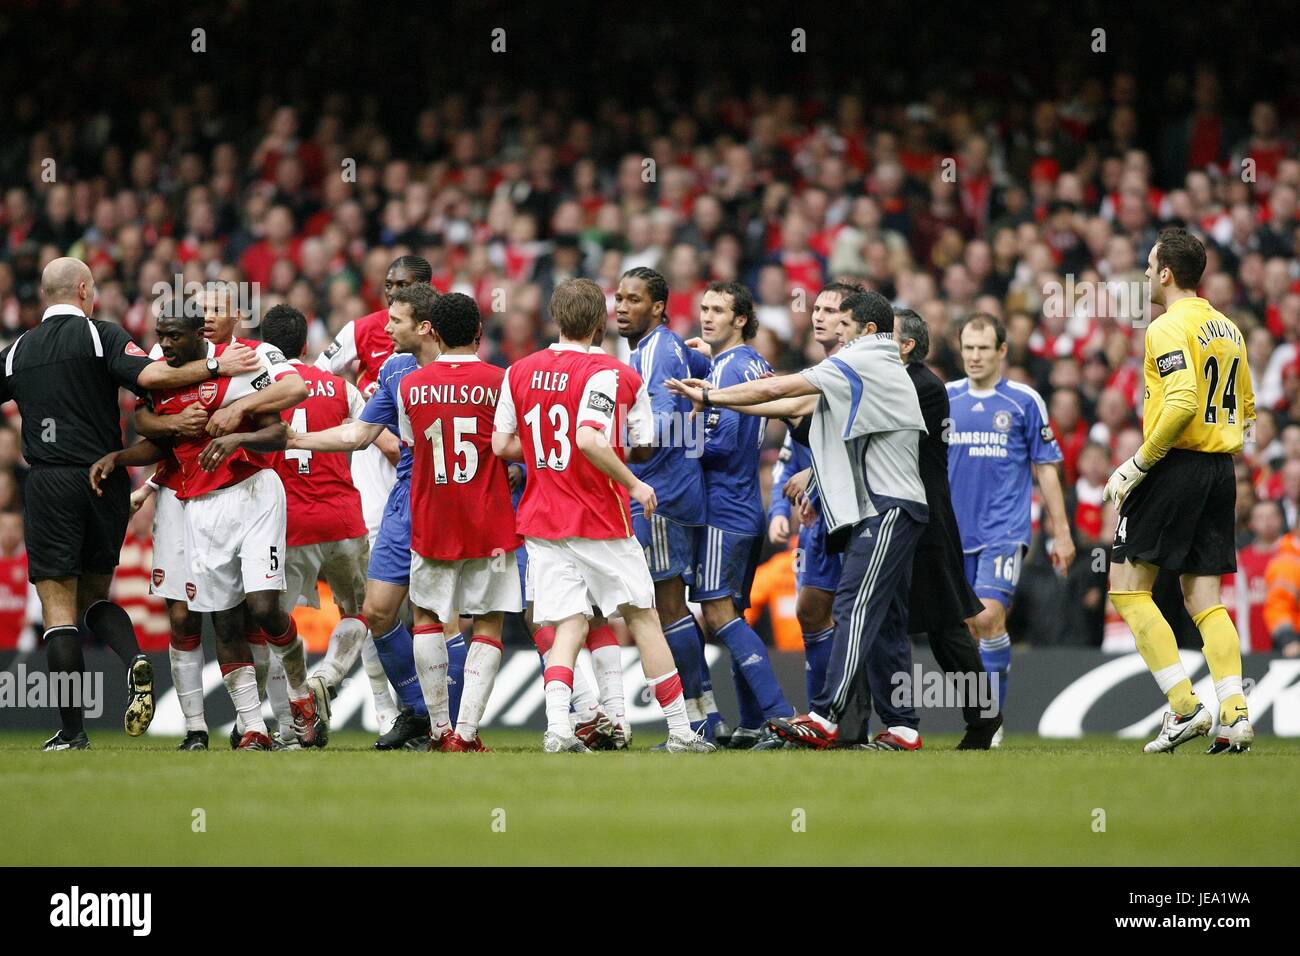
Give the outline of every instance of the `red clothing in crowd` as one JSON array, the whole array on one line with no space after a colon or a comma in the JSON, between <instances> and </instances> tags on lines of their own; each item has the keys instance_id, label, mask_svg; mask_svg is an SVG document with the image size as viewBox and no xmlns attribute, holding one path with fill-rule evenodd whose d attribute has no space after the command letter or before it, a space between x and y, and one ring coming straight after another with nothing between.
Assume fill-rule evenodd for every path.
<instances>
[{"instance_id":1,"label":"red clothing in crowd","mask_svg":"<svg viewBox=\"0 0 1300 956\"><path fill-rule=\"evenodd\" d=\"M1234 622L1242 639L1243 646L1253 653L1266 653L1272 650L1272 641L1263 617L1267 595L1266 568L1276 552L1276 546L1265 548L1253 544L1240 550L1237 555L1238 569L1236 573L1222 577L1222 600Z\"/></svg>"},{"instance_id":2,"label":"red clothing in crowd","mask_svg":"<svg viewBox=\"0 0 1300 956\"><path fill-rule=\"evenodd\" d=\"M27 620L28 580L28 563L26 551L16 555L0 558L0 651L16 649Z\"/></svg>"}]
</instances>

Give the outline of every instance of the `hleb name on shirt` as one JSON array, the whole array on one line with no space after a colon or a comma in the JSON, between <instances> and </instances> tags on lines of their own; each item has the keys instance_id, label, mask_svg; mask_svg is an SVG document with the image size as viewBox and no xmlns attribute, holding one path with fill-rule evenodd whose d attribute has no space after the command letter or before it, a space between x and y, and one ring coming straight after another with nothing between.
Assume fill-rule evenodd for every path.
<instances>
[{"instance_id":1,"label":"hleb name on shirt","mask_svg":"<svg viewBox=\"0 0 1300 956\"><path fill-rule=\"evenodd\" d=\"M500 390L479 385L455 384L439 384L437 385L413 385L408 388L406 393L408 405L416 405L437 403L448 404L467 404L496 406Z\"/></svg>"},{"instance_id":2,"label":"hleb name on shirt","mask_svg":"<svg viewBox=\"0 0 1300 956\"><path fill-rule=\"evenodd\" d=\"M539 370L534 372L532 377L531 388L558 392L566 390L569 378L569 373L559 373Z\"/></svg>"}]
</instances>

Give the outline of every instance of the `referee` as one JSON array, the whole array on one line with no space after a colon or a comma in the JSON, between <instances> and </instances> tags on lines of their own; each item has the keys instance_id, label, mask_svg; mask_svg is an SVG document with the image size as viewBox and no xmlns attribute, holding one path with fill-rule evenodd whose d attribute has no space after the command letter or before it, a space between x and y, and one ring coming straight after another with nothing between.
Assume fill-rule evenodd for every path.
<instances>
[{"instance_id":1,"label":"referee","mask_svg":"<svg viewBox=\"0 0 1300 956\"><path fill-rule=\"evenodd\" d=\"M87 471L100 457L122 448L118 387L136 391L185 386L214 377L250 371L258 365L255 353L244 346L227 349L219 360L196 361L176 369L148 358L119 325L90 318L96 289L90 269L78 259L58 258L44 268L41 290L47 306L39 326L26 332L0 354L0 403L16 400L22 419L22 450L30 468L24 503L29 574L42 604L48 670L57 689L62 729L43 745L45 751L86 749L89 744L83 725L81 684L85 667L79 626L112 649L127 665L129 700L124 720L126 732L135 737L147 730L154 711L152 665L139 651L129 614L107 598L129 518L129 479L123 470L105 481L101 498L92 493Z\"/></svg>"}]
</instances>

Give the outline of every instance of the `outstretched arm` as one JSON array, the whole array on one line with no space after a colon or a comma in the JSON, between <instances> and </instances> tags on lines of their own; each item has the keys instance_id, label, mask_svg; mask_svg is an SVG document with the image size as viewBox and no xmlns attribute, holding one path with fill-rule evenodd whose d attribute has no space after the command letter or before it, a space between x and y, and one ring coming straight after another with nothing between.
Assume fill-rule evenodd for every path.
<instances>
[{"instance_id":1,"label":"outstretched arm","mask_svg":"<svg viewBox=\"0 0 1300 956\"><path fill-rule=\"evenodd\" d=\"M290 434L286 448L331 452L343 452L359 450L367 447L378 439L386 430L384 425L355 420L331 428L313 432Z\"/></svg>"}]
</instances>

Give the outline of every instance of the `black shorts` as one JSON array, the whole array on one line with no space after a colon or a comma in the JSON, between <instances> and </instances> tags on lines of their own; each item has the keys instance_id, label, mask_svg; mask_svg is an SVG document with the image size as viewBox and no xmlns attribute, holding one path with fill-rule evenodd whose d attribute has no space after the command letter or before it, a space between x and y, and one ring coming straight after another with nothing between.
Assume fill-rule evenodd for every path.
<instances>
[{"instance_id":1,"label":"black shorts","mask_svg":"<svg viewBox=\"0 0 1300 956\"><path fill-rule=\"evenodd\" d=\"M1172 449L1125 500L1121 509L1112 552L1112 562L1143 562L1178 574L1220 575L1236 572L1235 533L1235 476L1231 454Z\"/></svg>"},{"instance_id":2,"label":"black shorts","mask_svg":"<svg viewBox=\"0 0 1300 956\"><path fill-rule=\"evenodd\" d=\"M96 496L89 483L89 467L74 466L64 467L38 466L31 469L25 487L24 516L30 580L34 582L47 579L77 577L83 574L112 574L117 566L130 515L130 481L125 469L118 468L102 485L103 497Z\"/></svg>"}]
</instances>

